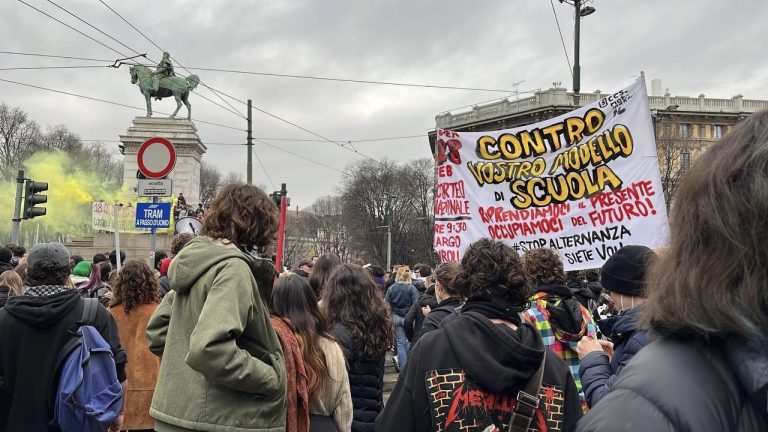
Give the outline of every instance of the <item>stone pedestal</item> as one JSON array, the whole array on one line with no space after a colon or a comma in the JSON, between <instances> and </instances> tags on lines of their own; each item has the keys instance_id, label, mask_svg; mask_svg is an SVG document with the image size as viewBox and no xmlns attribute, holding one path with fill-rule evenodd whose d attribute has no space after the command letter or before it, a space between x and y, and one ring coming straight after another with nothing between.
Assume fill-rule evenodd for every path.
<instances>
[{"instance_id":1,"label":"stone pedestal","mask_svg":"<svg viewBox=\"0 0 768 432\"><path fill-rule=\"evenodd\" d=\"M139 148L143 142L152 137L162 137L167 139L175 146L177 157L175 168L167 177L173 181L173 195L183 193L187 203L194 207L199 203L200 191L200 174L202 157L207 149L198 136L196 126L192 121L183 119L136 117L133 121L133 126L129 127L125 135L120 135L121 147L121 152L124 156L124 167L123 182L127 185L137 185L137 175L138 170L137 155Z\"/></svg>"}]
</instances>

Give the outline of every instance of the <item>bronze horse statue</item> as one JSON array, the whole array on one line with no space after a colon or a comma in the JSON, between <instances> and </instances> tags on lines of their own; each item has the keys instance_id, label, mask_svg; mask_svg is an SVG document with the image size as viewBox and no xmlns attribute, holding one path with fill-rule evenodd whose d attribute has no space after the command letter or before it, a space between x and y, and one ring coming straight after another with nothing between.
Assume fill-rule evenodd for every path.
<instances>
[{"instance_id":1,"label":"bronze horse statue","mask_svg":"<svg viewBox=\"0 0 768 432\"><path fill-rule=\"evenodd\" d=\"M191 119L191 105L188 99L189 93L199 84L199 77L196 75L191 75L185 78L175 76L167 77L162 77L159 82L159 88L155 91L153 88L153 80L155 72L142 65L134 65L130 67L131 83L138 85L141 93L145 96L147 107L147 118L152 116L151 98L161 99L172 96L175 98L178 107L170 117L174 119L183 104L188 108L188 114L187 119Z\"/></svg>"}]
</instances>

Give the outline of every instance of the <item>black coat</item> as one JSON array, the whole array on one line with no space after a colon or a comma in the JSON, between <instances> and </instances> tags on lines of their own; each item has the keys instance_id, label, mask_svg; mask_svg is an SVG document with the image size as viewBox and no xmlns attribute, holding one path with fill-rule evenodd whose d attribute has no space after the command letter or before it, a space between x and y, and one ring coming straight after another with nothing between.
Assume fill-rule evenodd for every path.
<instances>
[{"instance_id":1,"label":"black coat","mask_svg":"<svg viewBox=\"0 0 768 432\"><path fill-rule=\"evenodd\" d=\"M424 320L424 323L422 327L422 335L428 332L438 329L441 323L444 319L455 311L457 307L461 305L461 300L455 297L451 297L440 302L428 315Z\"/></svg>"},{"instance_id":2,"label":"black coat","mask_svg":"<svg viewBox=\"0 0 768 432\"><path fill-rule=\"evenodd\" d=\"M577 431L656 431L660 432L673 431L717 432L724 431L768 431L768 416L766 412L766 390L768 386L768 354L765 348L749 349L738 343L678 341L666 339L654 341L641 350L621 373L612 390L578 424Z\"/></svg>"},{"instance_id":3,"label":"black coat","mask_svg":"<svg viewBox=\"0 0 768 432\"><path fill-rule=\"evenodd\" d=\"M593 408L604 396L610 392L621 371L629 362L648 342L646 334L639 326L638 320L641 310L639 306L623 312L612 327L611 339L614 344L614 353L613 358L610 362L607 355L603 351L590 353L581 360L579 370L582 382L582 386L588 405Z\"/></svg>"},{"instance_id":4,"label":"black coat","mask_svg":"<svg viewBox=\"0 0 768 432\"><path fill-rule=\"evenodd\" d=\"M416 303L414 303L404 317L404 322L403 326L406 336L413 346L422 335L422 328L425 318L421 309L423 307L428 306L432 309L437 308L437 302L434 296L427 294L421 294Z\"/></svg>"},{"instance_id":5,"label":"black coat","mask_svg":"<svg viewBox=\"0 0 768 432\"><path fill-rule=\"evenodd\" d=\"M57 382L56 372L57 360L64 345L72 337L68 331L82 316L83 302L76 290L69 290L48 296L19 296L11 297L4 308L0 309L0 384L0 431L48 431L48 420L52 417L54 399L51 385ZM100 305L92 324L110 345L114 354L118 380L125 381L126 352L121 347L116 323L109 312Z\"/></svg>"},{"instance_id":6,"label":"black coat","mask_svg":"<svg viewBox=\"0 0 768 432\"><path fill-rule=\"evenodd\" d=\"M545 423L545 430L552 432L571 431L582 414L579 395L568 367L560 358L546 348L537 332L531 324L521 324L516 331L502 324L495 324L479 312L465 311L442 329L426 333L414 347L387 404L376 422L376 430L384 432L424 432L438 430L447 432L460 431L507 430L518 391L522 390L541 364L542 358L547 355L540 394L541 406L531 426L540 431L539 423Z\"/></svg>"},{"instance_id":7,"label":"black coat","mask_svg":"<svg viewBox=\"0 0 768 432\"><path fill-rule=\"evenodd\" d=\"M352 432L365 432L374 431L374 423L383 406L383 391L384 355L379 359L364 359L362 345L353 338L351 331L344 325L340 323L335 323L332 328L332 333L343 351L348 367L350 388L353 405L353 413Z\"/></svg>"}]
</instances>

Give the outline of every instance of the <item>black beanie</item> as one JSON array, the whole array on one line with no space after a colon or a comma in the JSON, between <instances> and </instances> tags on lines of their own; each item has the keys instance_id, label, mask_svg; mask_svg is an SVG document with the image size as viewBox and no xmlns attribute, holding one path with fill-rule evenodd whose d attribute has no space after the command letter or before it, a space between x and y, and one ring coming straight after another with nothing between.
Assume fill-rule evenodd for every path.
<instances>
[{"instance_id":1,"label":"black beanie","mask_svg":"<svg viewBox=\"0 0 768 432\"><path fill-rule=\"evenodd\" d=\"M655 252L649 248L644 246L630 245L623 247L609 258L602 268L601 273L601 284L606 290L629 296L644 297L645 289L645 281L649 265L657 256Z\"/></svg>"}]
</instances>

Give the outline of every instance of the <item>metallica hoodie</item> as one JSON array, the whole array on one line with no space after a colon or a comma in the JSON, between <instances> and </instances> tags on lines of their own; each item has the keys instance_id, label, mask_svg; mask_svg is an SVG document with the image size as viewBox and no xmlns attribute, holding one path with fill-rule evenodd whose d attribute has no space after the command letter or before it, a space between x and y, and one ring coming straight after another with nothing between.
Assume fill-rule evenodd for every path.
<instances>
[{"instance_id":1,"label":"metallica hoodie","mask_svg":"<svg viewBox=\"0 0 768 432\"><path fill-rule=\"evenodd\" d=\"M537 331L528 323L518 324L516 331L504 324L493 323L480 311L464 311L443 328L424 334L411 351L408 364L401 374L388 402L376 422L376 431L442 431L446 432L471 430L484 431L507 431L518 392L523 389L537 370L545 354L546 362L539 396L541 403L529 430L539 432L572 431L582 414L576 386L567 366L561 359L545 348Z\"/></svg>"}]
</instances>

